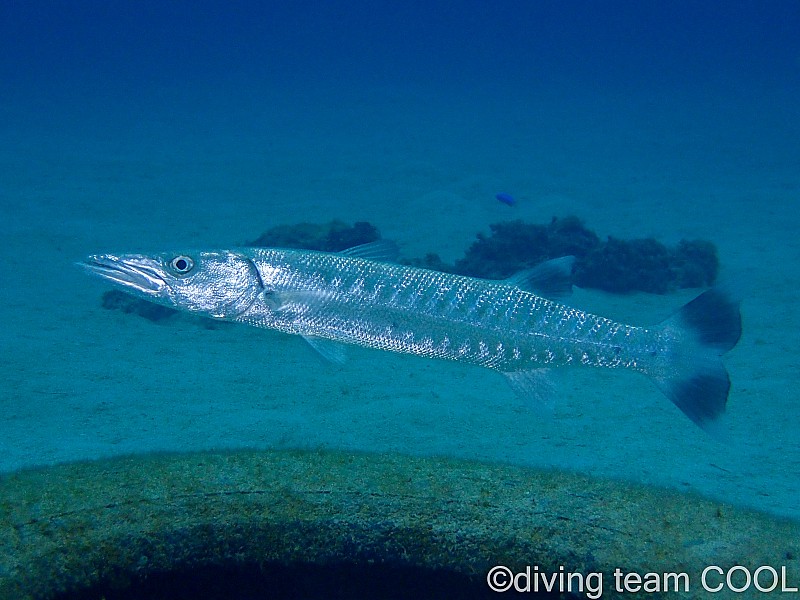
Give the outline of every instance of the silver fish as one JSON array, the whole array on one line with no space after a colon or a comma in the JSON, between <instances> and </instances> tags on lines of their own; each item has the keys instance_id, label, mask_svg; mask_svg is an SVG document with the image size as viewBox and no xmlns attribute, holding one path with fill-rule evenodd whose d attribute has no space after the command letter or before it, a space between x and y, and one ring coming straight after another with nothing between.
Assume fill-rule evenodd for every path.
<instances>
[{"instance_id":1,"label":"silver fish","mask_svg":"<svg viewBox=\"0 0 800 600\"><path fill-rule=\"evenodd\" d=\"M338 253L258 248L149 255L93 255L81 264L88 270L150 301L210 317L300 335L324 356L336 362L343 361L343 343L396 352L470 363L502 372L517 394L547 402L551 390L545 373L552 367L578 366L627 369L644 373L694 422L707 429L725 411L730 383L720 356L736 344L742 331L738 302L719 289L711 289L694 299L663 323L649 328L628 325L572 308L544 296L568 280L573 257L557 259L503 281L482 280L395 264L387 261L392 247L379 241Z\"/></svg>"}]
</instances>

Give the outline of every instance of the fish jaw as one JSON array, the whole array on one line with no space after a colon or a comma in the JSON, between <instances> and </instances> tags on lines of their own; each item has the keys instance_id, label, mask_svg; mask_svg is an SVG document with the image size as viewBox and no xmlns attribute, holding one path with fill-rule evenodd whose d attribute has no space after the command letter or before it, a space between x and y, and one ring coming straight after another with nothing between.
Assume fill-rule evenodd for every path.
<instances>
[{"instance_id":1,"label":"fish jaw","mask_svg":"<svg viewBox=\"0 0 800 600\"><path fill-rule=\"evenodd\" d=\"M168 286L163 275L163 268L160 262L152 258L139 255L106 255L92 255L79 264L89 272L112 282L151 300L162 300L167 296Z\"/></svg>"}]
</instances>

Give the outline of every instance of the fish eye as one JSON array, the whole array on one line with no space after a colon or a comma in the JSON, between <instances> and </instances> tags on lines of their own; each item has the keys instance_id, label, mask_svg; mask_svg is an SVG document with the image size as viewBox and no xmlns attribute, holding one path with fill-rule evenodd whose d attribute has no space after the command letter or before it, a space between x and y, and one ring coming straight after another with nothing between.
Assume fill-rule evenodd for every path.
<instances>
[{"instance_id":1,"label":"fish eye","mask_svg":"<svg viewBox=\"0 0 800 600\"><path fill-rule=\"evenodd\" d=\"M172 259L170 265L175 272L182 274L189 272L194 266L194 261L188 256L181 255Z\"/></svg>"}]
</instances>

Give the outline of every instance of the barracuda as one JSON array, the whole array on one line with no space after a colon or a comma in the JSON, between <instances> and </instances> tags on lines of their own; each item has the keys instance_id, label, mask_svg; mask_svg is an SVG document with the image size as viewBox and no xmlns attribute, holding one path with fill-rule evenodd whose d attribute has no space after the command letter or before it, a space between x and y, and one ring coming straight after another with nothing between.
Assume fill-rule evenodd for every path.
<instances>
[{"instance_id":1,"label":"barracuda","mask_svg":"<svg viewBox=\"0 0 800 600\"><path fill-rule=\"evenodd\" d=\"M738 303L721 290L712 289L695 298L665 322L652 327L631 326L570 307L548 298L567 286L573 258L557 259L503 281L482 280L389 263L390 245L376 242L337 254L297 250L250 248L180 254L136 255L94 255L81 263L86 269L146 299L178 309L302 336L319 352L335 362L342 362L344 344L470 363L502 372L517 394L547 403L551 390L545 373L551 368L573 366L628 369L646 374L693 422L708 429L724 411L731 383L720 357L737 343L742 330Z\"/></svg>"}]
</instances>

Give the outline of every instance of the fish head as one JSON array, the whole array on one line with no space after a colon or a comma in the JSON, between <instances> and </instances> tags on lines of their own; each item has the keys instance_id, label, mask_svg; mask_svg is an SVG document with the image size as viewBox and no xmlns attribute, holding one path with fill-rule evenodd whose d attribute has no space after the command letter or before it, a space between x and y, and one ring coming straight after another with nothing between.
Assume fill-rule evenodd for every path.
<instances>
[{"instance_id":1,"label":"fish head","mask_svg":"<svg viewBox=\"0 0 800 600\"><path fill-rule=\"evenodd\" d=\"M261 279L253 262L245 256L233 251L224 250L187 253L166 253L154 255L127 254L119 255L107 254L89 256L81 265L93 274L97 275L144 299L174 308L220 319L233 319L248 309L262 291Z\"/></svg>"}]
</instances>

